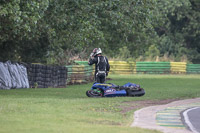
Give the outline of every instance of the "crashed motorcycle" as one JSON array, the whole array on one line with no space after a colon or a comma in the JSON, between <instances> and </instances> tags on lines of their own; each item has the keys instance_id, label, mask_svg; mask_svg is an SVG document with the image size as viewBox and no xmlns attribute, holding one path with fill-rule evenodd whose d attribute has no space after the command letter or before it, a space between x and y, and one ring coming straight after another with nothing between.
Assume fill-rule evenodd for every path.
<instances>
[{"instance_id":1,"label":"crashed motorcycle","mask_svg":"<svg viewBox=\"0 0 200 133\"><path fill-rule=\"evenodd\" d=\"M132 83L127 83L122 86L117 85L110 83L94 83L90 90L86 91L86 95L89 97L115 97L128 96L133 97L138 96L136 97L143 96L145 94L145 90L144 89L140 87L140 85Z\"/></svg>"}]
</instances>

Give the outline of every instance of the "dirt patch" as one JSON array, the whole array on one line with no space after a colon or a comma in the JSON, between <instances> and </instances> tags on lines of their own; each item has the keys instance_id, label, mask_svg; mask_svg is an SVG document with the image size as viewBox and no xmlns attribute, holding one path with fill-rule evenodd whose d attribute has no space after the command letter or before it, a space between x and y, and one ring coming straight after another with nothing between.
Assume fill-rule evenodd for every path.
<instances>
[{"instance_id":1,"label":"dirt patch","mask_svg":"<svg viewBox=\"0 0 200 133\"><path fill-rule=\"evenodd\" d=\"M149 100L139 101L135 101L123 102L122 105L121 105L118 107L122 109L121 113L123 114L127 114L125 113L128 112L132 110L136 110L142 108L150 106L159 105L167 104L172 102L175 101L180 100L181 99L168 99L164 100Z\"/></svg>"}]
</instances>

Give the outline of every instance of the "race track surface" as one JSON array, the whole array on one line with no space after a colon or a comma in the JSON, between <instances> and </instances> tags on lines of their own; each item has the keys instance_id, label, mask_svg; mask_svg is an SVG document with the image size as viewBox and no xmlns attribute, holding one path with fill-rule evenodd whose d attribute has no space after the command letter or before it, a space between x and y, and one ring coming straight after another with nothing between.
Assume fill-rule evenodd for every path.
<instances>
[{"instance_id":1,"label":"race track surface","mask_svg":"<svg viewBox=\"0 0 200 133\"><path fill-rule=\"evenodd\" d=\"M184 121L189 130L190 130L194 133L200 133L200 107L192 107L194 108L190 108L184 111L183 114Z\"/></svg>"},{"instance_id":2,"label":"race track surface","mask_svg":"<svg viewBox=\"0 0 200 133\"><path fill-rule=\"evenodd\" d=\"M184 119L181 114L186 110L189 108L196 107L200 107L200 98L194 98L196 99L191 99L176 101L168 104L162 105L152 106L143 108L139 110L135 111L134 116L134 121L131 126L134 127L138 127L150 129L155 129L161 131L165 133L191 133L191 131L189 130L187 125L185 125Z\"/></svg>"}]
</instances>

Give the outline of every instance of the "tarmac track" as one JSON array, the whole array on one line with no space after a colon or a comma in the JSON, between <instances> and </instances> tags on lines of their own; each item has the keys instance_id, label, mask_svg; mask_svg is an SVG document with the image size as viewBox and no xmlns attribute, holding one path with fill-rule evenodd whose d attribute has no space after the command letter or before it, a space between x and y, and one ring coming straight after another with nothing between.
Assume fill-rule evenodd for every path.
<instances>
[{"instance_id":1,"label":"tarmac track","mask_svg":"<svg viewBox=\"0 0 200 133\"><path fill-rule=\"evenodd\" d=\"M190 108L184 111L183 113L184 121L186 125L189 129L190 130L194 133L200 133L200 107L192 107L194 108Z\"/></svg>"},{"instance_id":2,"label":"tarmac track","mask_svg":"<svg viewBox=\"0 0 200 133\"><path fill-rule=\"evenodd\" d=\"M165 133L190 133L195 131L193 131L188 130L188 125L185 125L184 119L181 114L189 108L200 107L200 98L197 98L193 99L189 99L177 101L164 105L151 106L149 107L143 108L139 110L135 111L134 116L134 121L131 126L133 127L137 127L151 129L157 130L161 131ZM190 116L190 112L192 115L194 113L192 110L192 113L189 110L188 116ZM198 114L194 114L195 117Z\"/></svg>"}]
</instances>

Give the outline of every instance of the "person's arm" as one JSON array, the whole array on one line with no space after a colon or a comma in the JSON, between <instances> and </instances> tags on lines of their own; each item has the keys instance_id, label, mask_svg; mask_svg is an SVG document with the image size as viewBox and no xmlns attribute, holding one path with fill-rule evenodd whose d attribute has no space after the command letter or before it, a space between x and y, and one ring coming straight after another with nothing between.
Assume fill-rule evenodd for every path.
<instances>
[{"instance_id":1,"label":"person's arm","mask_svg":"<svg viewBox=\"0 0 200 133\"><path fill-rule=\"evenodd\" d=\"M107 76L110 70L110 67L109 62L106 56L107 65L106 63L106 70L107 70L106 74Z\"/></svg>"},{"instance_id":2,"label":"person's arm","mask_svg":"<svg viewBox=\"0 0 200 133\"><path fill-rule=\"evenodd\" d=\"M98 60L94 57L90 57L89 62L88 60L88 65L92 65L98 61L95 60Z\"/></svg>"}]
</instances>

